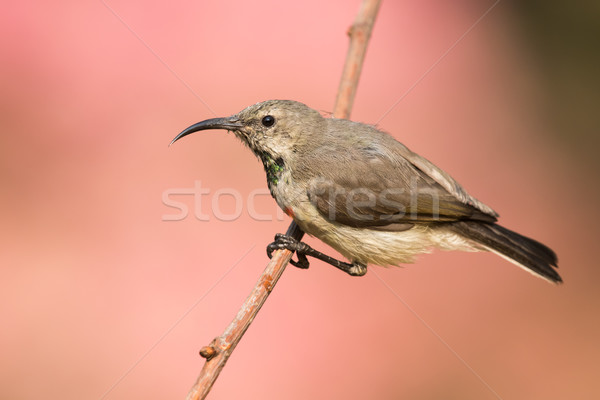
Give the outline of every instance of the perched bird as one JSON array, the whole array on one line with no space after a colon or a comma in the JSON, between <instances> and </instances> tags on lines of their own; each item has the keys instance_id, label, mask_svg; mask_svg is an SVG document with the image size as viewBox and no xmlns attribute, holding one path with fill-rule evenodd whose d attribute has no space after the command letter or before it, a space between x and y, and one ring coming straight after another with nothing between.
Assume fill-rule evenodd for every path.
<instances>
[{"instance_id":1,"label":"perched bird","mask_svg":"<svg viewBox=\"0 0 600 400\"><path fill-rule=\"evenodd\" d=\"M298 259L293 265L308 268L307 256L319 258L352 275L360 276L366 273L368 264L387 266L413 262L415 255L428 252L432 249L474 251L491 251L526 270L551 282L563 282L557 271L557 256L549 247L496 224L498 214L489 207L471 196L448 174L374 126L343 119L325 118L318 112L299 102L286 100L270 100L253 105L230 117L209 119L190 126L173 139L172 143L193 132L210 129L222 129L231 131L248 146L263 163L270 192L280 207L308 234L318 238L335 249L351 262L342 262L315 250L306 244L284 235L277 235L275 242L268 246L269 255L274 249L285 248L296 252Z\"/></svg>"}]
</instances>

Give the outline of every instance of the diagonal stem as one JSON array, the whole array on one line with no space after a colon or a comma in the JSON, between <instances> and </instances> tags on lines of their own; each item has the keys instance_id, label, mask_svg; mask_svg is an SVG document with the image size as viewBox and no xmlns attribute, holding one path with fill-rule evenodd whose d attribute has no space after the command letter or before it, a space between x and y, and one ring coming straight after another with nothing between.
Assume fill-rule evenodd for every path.
<instances>
[{"instance_id":1,"label":"diagonal stem","mask_svg":"<svg viewBox=\"0 0 600 400\"><path fill-rule=\"evenodd\" d=\"M261 275L252 291L242 306L234 319L222 334L200 350L200 354L206 361L195 384L188 393L187 400L198 400L205 399L233 351L265 302L292 257L292 252L288 250L277 250ZM382 0L363 0L358 15L348 32L350 39L349 48L339 88L333 115L336 118L349 118L368 43L380 4ZM304 232L293 221L285 234L299 241L303 238Z\"/></svg>"}]
</instances>

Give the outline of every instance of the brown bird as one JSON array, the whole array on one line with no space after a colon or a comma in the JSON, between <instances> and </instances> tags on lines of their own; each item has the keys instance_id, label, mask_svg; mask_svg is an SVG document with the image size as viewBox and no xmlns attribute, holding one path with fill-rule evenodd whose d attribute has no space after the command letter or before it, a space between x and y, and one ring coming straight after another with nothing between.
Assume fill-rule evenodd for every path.
<instances>
[{"instance_id":1,"label":"brown bird","mask_svg":"<svg viewBox=\"0 0 600 400\"><path fill-rule=\"evenodd\" d=\"M286 248L296 252L299 259L292 264L304 268L308 267L307 256L319 258L352 275L359 276L366 274L368 264L387 266L413 262L415 255L428 252L432 249L474 251L491 251L524 269L551 282L563 282L557 271L557 256L549 247L496 224L498 214L489 207L471 196L448 174L374 126L341 119L325 118L318 112L301 103L287 100L270 100L253 105L230 117L209 119L193 125L181 132L171 143L196 131L211 129L222 129L231 131L246 144L263 163L270 191L280 207L308 234L318 238L349 259L349 263L337 260L287 236L277 234L275 242L268 246L269 256L274 249Z\"/></svg>"}]
</instances>

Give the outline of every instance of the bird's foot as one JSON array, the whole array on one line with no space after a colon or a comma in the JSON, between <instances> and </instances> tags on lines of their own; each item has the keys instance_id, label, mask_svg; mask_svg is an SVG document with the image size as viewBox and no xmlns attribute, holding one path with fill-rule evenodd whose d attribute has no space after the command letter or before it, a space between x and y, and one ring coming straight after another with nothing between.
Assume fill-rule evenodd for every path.
<instances>
[{"instance_id":1,"label":"bird's foot","mask_svg":"<svg viewBox=\"0 0 600 400\"><path fill-rule=\"evenodd\" d=\"M285 249L296 252L298 260L290 260L291 264L299 268L308 269L310 264L305 254L305 250L311 247L304 243L296 240L290 236L279 233L275 235L275 241L267 246L267 254L269 258L272 258L272 252L276 250Z\"/></svg>"},{"instance_id":2,"label":"bird's foot","mask_svg":"<svg viewBox=\"0 0 600 400\"><path fill-rule=\"evenodd\" d=\"M343 262L318 251L308 245L293 238L282 234L276 234L275 241L267 246L267 253L270 259L272 256L272 251L279 249L286 249L296 253L298 260L290 260L291 264L297 267L305 269L309 267L310 264L307 258L309 256L316 258L328 263L352 276L361 276L365 275L367 271L367 267L363 264L357 262L349 263Z\"/></svg>"}]
</instances>

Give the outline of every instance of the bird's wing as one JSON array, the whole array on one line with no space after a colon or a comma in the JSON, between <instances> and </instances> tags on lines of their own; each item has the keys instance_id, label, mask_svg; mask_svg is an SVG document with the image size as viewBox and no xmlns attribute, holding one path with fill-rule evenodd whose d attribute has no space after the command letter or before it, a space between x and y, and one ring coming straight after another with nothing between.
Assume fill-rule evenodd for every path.
<instances>
[{"instance_id":1,"label":"bird's wing","mask_svg":"<svg viewBox=\"0 0 600 400\"><path fill-rule=\"evenodd\" d=\"M493 209L471 196L447 173L435 165L425 158L413 152L401 143L397 142L399 146L396 146L397 149L405 159L409 161L412 165L432 179L454 196L460 201L475 208L488 215L497 218L498 214Z\"/></svg>"},{"instance_id":2,"label":"bird's wing","mask_svg":"<svg viewBox=\"0 0 600 400\"><path fill-rule=\"evenodd\" d=\"M493 222L497 219L495 212L467 194L449 175L425 159L411 152L404 146L395 141L376 144L372 142L363 147L355 147L343 154L338 153L330 161L320 158L321 172L311 180L308 190L308 197L321 215L331 221L350 226L373 229L396 231L409 229L415 224L426 224L464 220L475 220ZM340 174L340 169L349 172Z\"/></svg>"}]
</instances>

